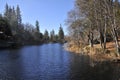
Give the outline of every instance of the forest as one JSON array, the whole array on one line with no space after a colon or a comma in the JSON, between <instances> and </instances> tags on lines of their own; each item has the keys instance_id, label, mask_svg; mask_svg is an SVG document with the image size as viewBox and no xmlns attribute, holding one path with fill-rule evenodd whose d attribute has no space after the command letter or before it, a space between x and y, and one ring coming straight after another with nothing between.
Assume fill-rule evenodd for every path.
<instances>
[{"instance_id":1,"label":"forest","mask_svg":"<svg viewBox=\"0 0 120 80\"><path fill-rule=\"evenodd\" d=\"M119 56L120 50L119 40L120 38L120 4L119 0L75 0L75 4L73 9L68 12L68 16L65 23L68 27L69 35L67 38L69 45L68 44L69 50L70 50L74 52L77 50L78 50L78 53L82 51L86 48L86 51L87 49L89 54L90 52L90 50L96 50L98 51L94 53L96 54L97 53L103 54L110 53L114 54L118 56ZM111 41L112 47L115 50L110 50L110 46L108 46L108 42L109 44ZM99 44L99 46L101 47L97 48Z\"/></svg>"},{"instance_id":2,"label":"forest","mask_svg":"<svg viewBox=\"0 0 120 80\"><path fill-rule=\"evenodd\" d=\"M37 44L47 43L51 42L55 43L53 42L58 42L63 43L64 41L64 32L61 24L60 24L58 33L56 34L54 30L54 28L51 32L50 30L50 34L46 29L43 34L40 30L40 25L38 20L35 21L35 26L31 25L33 24L28 23L24 23L22 22L22 18L21 11L19 5L17 5L16 9L13 5L12 7L7 4L5 6L5 10L3 14L0 14L0 42L1 40L0 47L1 47L9 42L10 43L15 43L15 45L22 45Z\"/></svg>"}]
</instances>

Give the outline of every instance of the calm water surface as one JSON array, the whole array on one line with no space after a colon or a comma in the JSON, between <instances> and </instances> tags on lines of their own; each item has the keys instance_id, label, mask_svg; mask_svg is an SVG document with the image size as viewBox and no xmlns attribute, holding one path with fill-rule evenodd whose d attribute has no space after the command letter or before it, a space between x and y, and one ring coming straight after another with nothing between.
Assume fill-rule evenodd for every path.
<instances>
[{"instance_id":1,"label":"calm water surface","mask_svg":"<svg viewBox=\"0 0 120 80\"><path fill-rule=\"evenodd\" d=\"M78 54L71 53L64 50L61 44L43 44L45 45L35 46L27 46L20 48L22 49L10 50L0 50L0 80L120 80L120 65L118 64L111 64L106 62L100 63L92 63L92 60L87 56L85 56Z\"/></svg>"}]
</instances>

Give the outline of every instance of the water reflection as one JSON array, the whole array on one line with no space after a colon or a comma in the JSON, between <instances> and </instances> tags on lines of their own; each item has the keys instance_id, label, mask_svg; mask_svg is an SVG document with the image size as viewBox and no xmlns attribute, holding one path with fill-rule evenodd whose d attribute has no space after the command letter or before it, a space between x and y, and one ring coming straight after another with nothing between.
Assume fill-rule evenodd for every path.
<instances>
[{"instance_id":1,"label":"water reflection","mask_svg":"<svg viewBox=\"0 0 120 80\"><path fill-rule=\"evenodd\" d=\"M1 50L0 53L0 79L3 80L119 80L120 78L120 65L118 64L112 64L108 62L98 63L93 66L91 66L91 62L92 62L89 56L84 56L79 54L75 54L68 52L64 50L61 44L43 44L45 45L37 46L27 46L20 49L14 50Z\"/></svg>"},{"instance_id":2,"label":"water reflection","mask_svg":"<svg viewBox=\"0 0 120 80\"><path fill-rule=\"evenodd\" d=\"M91 66L91 61L89 60L91 60L89 56L79 56L79 63L76 61L78 61L76 57L75 61L71 60L73 61L71 65L71 71L70 80L120 80L120 64L114 63L114 64L110 62L105 62L97 63L93 66Z\"/></svg>"},{"instance_id":3,"label":"water reflection","mask_svg":"<svg viewBox=\"0 0 120 80\"><path fill-rule=\"evenodd\" d=\"M1 51L0 54L0 64L1 62L0 67L0 79L5 80L17 80L15 79L20 80L21 75L20 74L22 70L20 69L22 69L21 65L21 61L19 61L19 55L20 57L19 52L19 50L4 50L6 51Z\"/></svg>"}]
</instances>

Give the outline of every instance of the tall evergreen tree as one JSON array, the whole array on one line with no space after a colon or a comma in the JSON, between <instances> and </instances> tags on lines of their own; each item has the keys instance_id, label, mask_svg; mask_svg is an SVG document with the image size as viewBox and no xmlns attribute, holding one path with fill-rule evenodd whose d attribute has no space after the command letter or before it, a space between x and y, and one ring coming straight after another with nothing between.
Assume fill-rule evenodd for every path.
<instances>
[{"instance_id":1,"label":"tall evergreen tree","mask_svg":"<svg viewBox=\"0 0 120 80\"><path fill-rule=\"evenodd\" d=\"M39 22L37 20L35 23L36 27L36 29L35 36L36 36L38 41L42 41L43 39L43 35L40 31Z\"/></svg>"},{"instance_id":2,"label":"tall evergreen tree","mask_svg":"<svg viewBox=\"0 0 120 80\"><path fill-rule=\"evenodd\" d=\"M7 19L9 12L8 14L9 7L7 3L6 2L5 8L4 17L6 17Z\"/></svg>"},{"instance_id":3,"label":"tall evergreen tree","mask_svg":"<svg viewBox=\"0 0 120 80\"><path fill-rule=\"evenodd\" d=\"M53 29L50 33L50 41L53 42L55 41L55 31Z\"/></svg>"},{"instance_id":4,"label":"tall evergreen tree","mask_svg":"<svg viewBox=\"0 0 120 80\"><path fill-rule=\"evenodd\" d=\"M58 36L59 38L59 40L63 40L64 38L64 32L62 27L61 24L60 24Z\"/></svg>"},{"instance_id":5,"label":"tall evergreen tree","mask_svg":"<svg viewBox=\"0 0 120 80\"><path fill-rule=\"evenodd\" d=\"M36 28L37 32L40 32L40 29L38 19L36 22Z\"/></svg>"},{"instance_id":6,"label":"tall evergreen tree","mask_svg":"<svg viewBox=\"0 0 120 80\"><path fill-rule=\"evenodd\" d=\"M21 13L19 6L20 5L17 5L16 12L17 20L18 26L20 26L22 22Z\"/></svg>"},{"instance_id":7,"label":"tall evergreen tree","mask_svg":"<svg viewBox=\"0 0 120 80\"><path fill-rule=\"evenodd\" d=\"M10 22L12 29L13 32L17 33L18 31L18 26L17 17L14 6L12 6L14 7L10 9L12 9L11 16L11 18L9 22Z\"/></svg>"},{"instance_id":8,"label":"tall evergreen tree","mask_svg":"<svg viewBox=\"0 0 120 80\"><path fill-rule=\"evenodd\" d=\"M7 18L9 21L10 22L12 18L12 13L13 11L11 7L8 7L8 13Z\"/></svg>"},{"instance_id":9,"label":"tall evergreen tree","mask_svg":"<svg viewBox=\"0 0 120 80\"><path fill-rule=\"evenodd\" d=\"M49 34L47 30L45 30L44 35L44 41L47 42L49 41Z\"/></svg>"},{"instance_id":10,"label":"tall evergreen tree","mask_svg":"<svg viewBox=\"0 0 120 80\"><path fill-rule=\"evenodd\" d=\"M8 7L8 4L6 4L5 9L4 16L8 21L11 27L11 29L14 36L18 31L18 27L16 26L18 26L18 22L17 15L18 13L17 13L20 9L17 11L15 9L13 5L12 9L9 5ZM21 13L19 13L19 14L20 14Z\"/></svg>"}]
</instances>

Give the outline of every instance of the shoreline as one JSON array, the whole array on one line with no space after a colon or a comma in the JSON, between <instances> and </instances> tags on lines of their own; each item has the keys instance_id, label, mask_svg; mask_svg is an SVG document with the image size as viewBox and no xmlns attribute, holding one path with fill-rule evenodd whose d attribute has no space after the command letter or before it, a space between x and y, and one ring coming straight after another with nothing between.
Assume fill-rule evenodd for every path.
<instances>
[{"instance_id":1,"label":"shoreline","mask_svg":"<svg viewBox=\"0 0 120 80\"><path fill-rule=\"evenodd\" d=\"M96 48L95 46L92 48L88 45L82 48L78 47L75 46L77 45L70 45L69 43L65 43L64 45L64 49L70 52L72 52L76 54L88 55L93 61L98 62L108 61L111 62L116 62L118 60L119 61L120 60L120 56L117 56L115 52L115 51L106 50L106 54L105 52L104 54L101 48Z\"/></svg>"}]
</instances>

